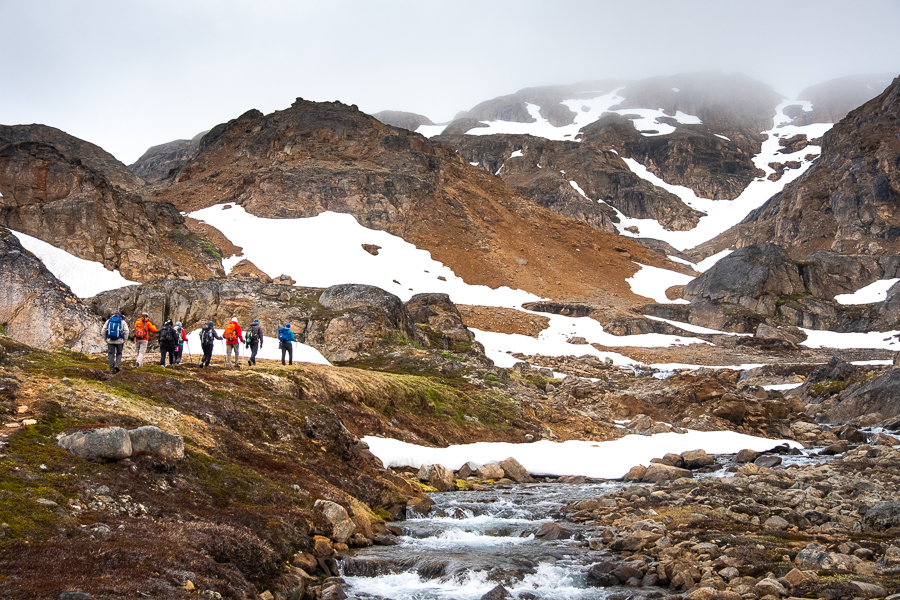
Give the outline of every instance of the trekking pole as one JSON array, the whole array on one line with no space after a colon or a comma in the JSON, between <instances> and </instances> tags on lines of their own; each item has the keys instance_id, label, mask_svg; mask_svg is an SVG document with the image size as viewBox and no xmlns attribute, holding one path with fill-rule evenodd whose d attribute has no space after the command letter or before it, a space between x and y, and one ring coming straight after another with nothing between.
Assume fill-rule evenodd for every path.
<instances>
[{"instance_id":1,"label":"trekking pole","mask_svg":"<svg viewBox=\"0 0 900 600\"><path fill-rule=\"evenodd\" d=\"M189 359L192 365L193 365L192 356L191 352L189 348L189 341L188 343L186 340L185 345L187 348L189 355Z\"/></svg>"},{"instance_id":2,"label":"trekking pole","mask_svg":"<svg viewBox=\"0 0 900 600\"><path fill-rule=\"evenodd\" d=\"M227 355L225 346L224 341L225 340L218 340L220 341L220 345L223 349L223 361L227 359ZM227 367L227 363L225 363L226 365Z\"/></svg>"}]
</instances>

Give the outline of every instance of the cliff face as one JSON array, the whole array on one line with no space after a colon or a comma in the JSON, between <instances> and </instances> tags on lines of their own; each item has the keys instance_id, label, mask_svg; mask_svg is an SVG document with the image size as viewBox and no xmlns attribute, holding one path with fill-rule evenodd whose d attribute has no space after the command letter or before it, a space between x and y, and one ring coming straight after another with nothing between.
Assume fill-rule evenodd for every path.
<instances>
[{"instance_id":1,"label":"cliff face","mask_svg":"<svg viewBox=\"0 0 900 600\"><path fill-rule=\"evenodd\" d=\"M172 205L145 200L139 191L144 182L102 149L55 129L38 125L0 127L0 224L50 243L78 257L99 262L109 269L118 269L129 280L145 280L167 277L208 277L222 272L218 258L203 250L197 238L186 229L183 218Z\"/></svg>"},{"instance_id":2,"label":"cliff face","mask_svg":"<svg viewBox=\"0 0 900 600\"><path fill-rule=\"evenodd\" d=\"M808 112L800 112L794 120L794 124L799 125L814 123L835 123L846 117L849 112L875 97L892 81L895 75L890 73L879 74L857 75L843 77L820 83L809 87L800 92L798 99L812 102L812 110Z\"/></svg>"},{"instance_id":3,"label":"cliff face","mask_svg":"<svg viewBox=\"0 0 900 600\"><path fill-rule=\"evenodd\" d=\"M316 103L298 100L289 109L265 115L253 110L210 131L202 140L198 154L181 169L173 179L156 185L154 198L190 211L222 203L236 203L254 215L275 218L311 217L327 210L351 214L364 226L393 233L426 250L470 283L493 286L507 285L543 295L563 293L575 297L612 297L630 294L623 280L637 269L632 260L648 264L666 264L665 258L632 242L571 221L539 207L496 178L467 163L449 147L408 131L388 126L354 108L338 103ZM597 269L598 261L624 278L606 276ZM633 258L622 257L616 245L628 251Z\"/></svg>"},{"instance_id":4,"label":"cliff face","mask_svg":"<svg viewBox=\"0 0 900 600\"><path fill-rule=\"evenodd\" d=\"M88 306L47 270L42 262L22 247L17 238L4 228L0 226L0 323L4 323L5 334L31 346L44 349L65 347L84 352L97 352L107 347L100 334L103 321L93 314Z\"/></svg>"},{"instance_id":5,"label":"cliff face","mask_svg":"<svg viewBox=\"0 0 900 600\"><path fill-rule=\"evenodd\" d=\"M900 140L895 134L900 128L900 79L895 79L882 94L851 112L823 137L821 156L810 170L749 215L738 227L738 245L743 246L768 241L781 245L795 258L801 258L814 251L825 250L854 254L895 255L900 252Z\"/></svg>"}]
</instances>

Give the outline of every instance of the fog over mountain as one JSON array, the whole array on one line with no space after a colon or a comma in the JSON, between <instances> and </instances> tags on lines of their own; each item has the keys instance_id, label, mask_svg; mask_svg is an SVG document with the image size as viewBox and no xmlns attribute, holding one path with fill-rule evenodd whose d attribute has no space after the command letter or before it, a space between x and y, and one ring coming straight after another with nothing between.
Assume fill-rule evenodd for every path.
<instances>
[{"instance_id":1,"label":"fog over mountain","mask_svg":"<svg viewBox=\"0 0 900 600\"><path fill-rule=\"evenodd\" d=\"M370 112L404 109L442 122L486 99L526 87L611 77L632 79L710 69L744 72L791 97L806 87L843 75L900 71L896 31L900 21L900 4L894 1L869 2L859 7L840 2L819 2L813 11L774 1L735 3L707 2L523 2L487 4L476 2L275 2L203 1L145 6L110 1L90 0L84 2L0 3L0 21L4 26L4 61L0 61L0 124L45 123L101 145L127 164L136 160L149 146L176 139L187 139L252 107L267 113L287 106L297 97L320 101L337 99Z\"/></svg>"}]
</instances>

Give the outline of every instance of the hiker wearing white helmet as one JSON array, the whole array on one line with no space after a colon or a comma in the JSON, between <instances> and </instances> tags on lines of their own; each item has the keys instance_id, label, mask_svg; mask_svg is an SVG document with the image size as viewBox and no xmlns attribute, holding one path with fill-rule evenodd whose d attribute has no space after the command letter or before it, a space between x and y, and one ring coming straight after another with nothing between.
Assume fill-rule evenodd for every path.
<instances>
[{"instance_id":1,"label":"hiker wearing white helmet","mask_svg":"<svg viewBox=\"0 0 900 600\"><path fill-rule=\"evenodd\" d=\"M224 329L223 336L226 346L226 368L231 368L231 355L234 354L235 369L240 369L240 343L245 341L243 337L241 328L236 317L233 317Z\"/></svg>"}]
</instances>

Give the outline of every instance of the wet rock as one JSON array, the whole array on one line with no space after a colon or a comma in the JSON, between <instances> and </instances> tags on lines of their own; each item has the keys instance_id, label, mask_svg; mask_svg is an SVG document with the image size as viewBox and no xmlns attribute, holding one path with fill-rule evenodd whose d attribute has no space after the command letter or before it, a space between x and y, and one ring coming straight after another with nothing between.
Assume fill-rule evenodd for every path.
<instances>
[{"instance_id":1,"label":"wet rock","mask_svg":"<svg viewBox=\"0 0 900 600\"><path fill-rule=\"evenodd\" d=\"M481 466L476 469L475 473L477 477L483 480L499 480L505 476L505 471L498 463L494 462L495 463L488 463Z\"/></svg>"},{"instance_id":2,"label":"wet rock","mask_svg":"<svg viewBox=\"0 0 900 600\"><path fill-rule=\"evenodd\" d=\"M391 546L398 545L398 542L395 536L387 532L379 532L375 537L372 542L376 545L387 546Z\"/></svg>"},{"instance_id":3,"label":"wet rock","mask_svg":"<svg viewBox=\"0 0 900 600\"><path fill-rule=\"evenodd\" d=\"M332 539L338 543L346 543L356 531L356 526L344 507L334 502L318 499L314 505L314 509L318 510L332 526Z\"/></svg>"},{"instance_id":4,"label":"wet rock","mask_svg":"<svg viewBox=\"0 0 900 600\"><path fill-rule=\"evenodd\" d=\"M511 599L512 597L503 585L497 585L497 586L482 596L480 600L502 600Z\"/></svg>"},{"instance_id":5,"label":"wet rock","mask_svg":"<svg viewBox=\"0 0 900 600\"><path fill-rule=\"evenodd\" d=\"M452 491L456 489L456 481L452 472L442 465L438 464L424 465L420 468L417 476L419 481L426 482L433 487L440 491Z\"/></svg>"},{"instance_id":6,"label":"wet rock","mask_svg":"<svg viewBox=\"0 0 900 600\"><path fill-rule=\"evenodd\" d=\"M588 569L587 578L589 584L595 587L611 587L619 584L620 580L610 573L616 566L613 562L605 561L593 565Z\"/></svg>"},{"instance_id":7,"label":"wet rock","mask_svg":"<svg viewBox=\"0 0 900 600\"><path fill-rule=\"evenodd\" d=\"M711 465L715 463L714 458L706 453L705 450L699 449L701 450L694 450L682 453L681 456L685 468L690 469L697 469Z\"/></svg>"},{"instance_id":8,"label":"wet rock","mask_svg":"<svg viewBox=\"0 0 900 600\"><path fill-rule=\"evenodd\" d=\"M407 501L406 512L409 517L423 517L427 516L435 503L427 496L424 495L412 498Z\"/></svg>"},{"instance_id":9,"label":"wet rock","mask_svg":"<svg viewBox=\"0 0 900 600\"><path fill-rule=\"evenodd\" d=\"M472 464L467 462L460 468L457 474L460 479L465 479L473 475L476 471L472 468Z\"/></svg>"},{"instance_id":10,"label":"wet rock","mask_svg":"<svg viewBox=\"0 0 900 600\"><path fill-rule=\"evenodd\" d=\"M756 459L754 462L755 465L761 468L773 468L782 464L782 458L778 456L768 455L763 455Z\"/></svg>"},{"instance_id":11,"label":"wet rock","mask_svg":"<svg viewBox=\"0 0 900 600\"><path fill-rule=\"evenodd\" d=\"M671 466L656 463L650 465L647 470L642 479L643 482L654 483L658 483L666 481L670 481L684 477L691 478L694 474L689 470Z\"/></svg>"},{"instance_id":12,"label":"wet rock","mask_svg":"<svg viewBox=\"0 0 900 600\"><path fill-rule=\"evenodd\" d=\"M133 453L145 451L153 453L170 460L181 460L184 456L184 442L180 435L170 434L155 426L145 426L128 431Z\"/></svg>"},{"instance_id":13,"label":"wet rock","mask_svg":"<svg viewBox=\"0 0 900 600\"><path fill-rule=\"evenodd\" d=\"M519 483L531 483L535 481L521 464L514 458L510 457L500 462L499 465L503 470L506 477L511 479Z\"/></svg>"},{"instance_id":14,"label":"wet rock","mask_svg":"<svg viewBox=\"0 0 900 600\"><path fill-rule=\"evenodd\" d=\"M896 445L900 444L900 440L893 436L883 433L875 433L870 437L869 442L872 445L897 446Z\"/></svg>"},{"instance_id":15,"label":"wet rock","mask_svg":"<svg viewBox=\"0 0 900 600\"><path fill-rule=\"evenodd\" d=\"M543 524L535 534L535 538L547 540L568 539L574 535L574 532L561 526L555 522L549 522Z\"/></svg>"},{"instance_id":16,"label":"wet rock","mask_svg":"<svg viewBox=\"0 0 900 600\"><path fill-rule=\"evenodd\" d=\"M131 440L127 431L119 427L100 427L83 431L79 431L62 437L58 442L59 446L76 456L90 460L120 460L131 456L132 452Z\"/></svg>"},{"instance_id":17,"label":"wet rock","mask_svg":"<svg viewBox=\"0 0 900 600\"><path fill-rule=\"evenodd\" d=\"M651 463L656 463L679 468L685 468L684 462L681 456L677 454L671 453L667 453L661 458L657 458L651 459Z\"/></svg>"},{"instance_id":18,"label":"wet rock","mask_svg":"<svg viewBox=\"0 0 900 600\"><path fill-rule=\"evenodd\" d=\"M757 459L760 455L760 453L756 451L749 449L744 449L737 453L734 460L738 463L751 463Z\"/></svg>"},{"instance_id":19,"label":"wet rock","mask_svg":"<svg viewBox=\"0 0 900 600\"><path fill-rule=\"evenodd\" d=\"M849 445L847 441L842 440L837 442L826 447L826 448L819 452L819 454L827 456L832 455L837 455L845 453L848 449Z\"/></svg>"}]
</instances>

